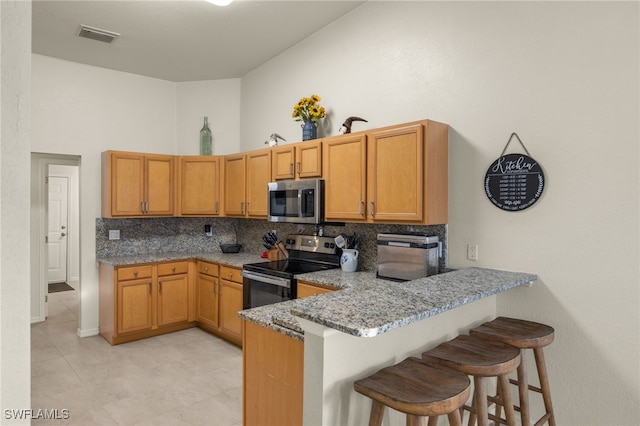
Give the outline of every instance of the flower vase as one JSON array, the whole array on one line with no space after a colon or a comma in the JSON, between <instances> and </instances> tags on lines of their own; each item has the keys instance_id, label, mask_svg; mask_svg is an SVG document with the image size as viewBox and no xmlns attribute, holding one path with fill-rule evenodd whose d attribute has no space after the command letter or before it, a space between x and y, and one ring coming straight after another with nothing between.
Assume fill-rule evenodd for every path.
<instances>
[{"instance_id":1,"label":"flower vase","mask_svg":"<svg viewBox=\"0 0 640 426\"><path fill-rule=\"evenodd\" d=\"M315 122L311 120L306 120L302 126L303 132L302 136L302 140L305 141L315 139L317 138L317 126Z\"/></svg>"}]
</instances>

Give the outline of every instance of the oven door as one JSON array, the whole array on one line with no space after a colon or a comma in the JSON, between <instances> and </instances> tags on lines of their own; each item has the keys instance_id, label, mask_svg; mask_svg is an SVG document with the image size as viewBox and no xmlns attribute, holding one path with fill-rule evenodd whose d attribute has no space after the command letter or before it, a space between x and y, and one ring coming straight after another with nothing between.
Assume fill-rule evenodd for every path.
<instances>
[{"instance_id":1,"label":"oven door","mask_svg":"<svg viewBox=\"0 0 640 426\"><path fill-rule=\"evenodd\" d=\"M295 298L292 284L293 280L256 272L252 271L243 270L243 309L247 309L277 303Z\"/></svg>"}]
</instances>

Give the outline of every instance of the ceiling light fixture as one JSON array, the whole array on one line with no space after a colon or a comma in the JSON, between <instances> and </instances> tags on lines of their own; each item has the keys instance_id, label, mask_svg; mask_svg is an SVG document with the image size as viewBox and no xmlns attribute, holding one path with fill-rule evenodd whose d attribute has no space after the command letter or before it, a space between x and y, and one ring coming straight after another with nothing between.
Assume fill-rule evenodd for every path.
<instances>
[{"instance_id":1,"label":"ceiling light fixture","mask_svg":"<svg viewBox=\"0 0 640 426\"><path fill-rule=\"evenodd\" d=\"M208 2L218 6L226 6L230 4L233 0L205 0Z\"/></svg>"},{"instance_id":2,"label":"ceiling light fixture","mask_svg":"<svg viewBox=\"0 0 640 426\"><path fill-rule=\"evenodd\" d=\"M121 34L110 31L88 26L83 24L81 24L77 35L80 37L86 38L103 42L108 43L112 43Z\"/></svg>"}]
</instances>

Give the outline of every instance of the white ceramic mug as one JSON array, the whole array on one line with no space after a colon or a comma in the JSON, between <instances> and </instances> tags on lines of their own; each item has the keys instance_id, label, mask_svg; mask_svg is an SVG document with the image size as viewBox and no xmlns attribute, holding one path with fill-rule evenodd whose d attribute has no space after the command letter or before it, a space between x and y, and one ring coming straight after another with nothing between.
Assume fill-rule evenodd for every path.
<instances>
[{"instance_id":1,"label":"white ceramic mug","mask_svg":"<svg viewBox=\"0 0 640 426\"><path fill-rule=\"evenodd\" d=\"M357 270L358 260L358 256L359 252L355 249L343 249L342 254L340 260L340 264L343 271L348 272L354 272Z\"/></svg>"}]
</instances>

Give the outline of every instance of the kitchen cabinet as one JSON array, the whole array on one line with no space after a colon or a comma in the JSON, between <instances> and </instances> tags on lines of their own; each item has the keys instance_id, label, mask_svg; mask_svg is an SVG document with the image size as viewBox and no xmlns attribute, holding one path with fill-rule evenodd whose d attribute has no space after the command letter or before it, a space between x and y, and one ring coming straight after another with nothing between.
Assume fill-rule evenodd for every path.
<instances>
[{"instance_id":1,"label":"kitchen cabinet","mask_svg":"<svg viewBox=\"0 0 640 426\"><path fill-rule=\"evenodd\" d=\"M100 277L99 292L100 335L112 344L117 344L196 326L195 317L195 297L188 261L115 267L101 263L99 270Z\"/></svg>"},{"instance_id":2,"label":"kitchen cabinet","mask_svg":"<svg viewBox=\"0 0 640 426\"><path fill-rule=\"evenodd\" d=\"M240 269L198 260L197 265L197 320L201 328L239 346L242 344L242 322L237 313L242 310L242 277Z\"/></svg>"},{"instance_id":3,"label":"kitchen cabinet","mask_svg":"<svg viewBox=\"0 0 640 426\"><path fill-rule=\"evenodd\" d=\"M197 317L200 327L210 331L217 330L218 326L218 307L219 303L218 299L219 277L219 266L208 262L198 261L197 266L198 275L197 280Z\"/></svg>"},{"instance_id":4,"label":"kitchen cabinet","mask_svg":"<svg viewBox=\"0 0 640 426\"><path fill-rule=\"evenodd\" d=\"M243 279L241 269L225 266L221 266L220 271L219 310L219 328L221 333L227 337L227 339L240 345L242 341L242 319L236 314L243 309Z\"/></svg>"},{"instance_id":5,"label":"kitchen cabinet","mask_svg":"<svg viewBox=\"0 0 640 426\"><path fill-rule=\"evenodd\" d=\"M102 217L171 216L174 212L174 157L169 155L160 155L113 151L102 152Z\"/></svg>"},{"instance_id":6,"label":"kitchen cabinet","mask_svg":"<svg viewBox=\"0 0 640 426\"><path fill-rule=\"evenodd\" d=\"M267 218L267 187L271 174L271 149L263 149L245 153L225 156L224 163L224 207L226 216L258 218Z\"/></svg>"},{"instance_id":7,"label":"kitchen cabinet","mask_svg":"<svg viewBox=\"0 0 640 426\"><path fill-rule=\"evenodd\" d=\"M251 322L245 321L243 333L243 425L248 426L270 425L291 426L303 424L303 382L304 346L303 342Z\"/></svg>"},{"instance_id":8,"label":"kitchen cabinet","mask_svg":"<svg viewBox=\"0 0 640 426\"><path fill-rule=\"evenodd\" d=\"M175 262L171 263L160 264L157 266L158 276L158 327L189 321L189 301L188 262Z\"/></svg>"},{"instance_id":9,"label":"kitchen cabinet","mask_svg":"<svg viewBox=\"0 0 640 426\"><path fill-rule=\"evenodd\" d=\"M325 139L323 143L323 174L325 182L325 220L330 221L366 221L365 211L366 195L366 157L367 153L366 136L363 132L346 135Z\"/></svg>"},{"instance_id":10,"label":"kitchen cabinet","mask_svg":"<svg viewBox=\"0 0 640 426\"><path fill-rule=\"evenodd\" d=\"M215 216L219 215L221 211L220 194L220 169L221 157L217 156L179 156L178 189L178 203L177 214L183 216Z\"/></svg>"},{"instance_id":11,"label":"kitchen cabinet","mask_svg":"<svg viewBox=\"0 0 640 426\"><path fill-rule=\"evenodd\" d=\"M447 224L448 190L448 125L428 120L415 122L363 132L346 137L336 137L324 141L325 209L325 219L335 221L355 221L377 223Z\"/></svg>"},{"instance_id":12,"label":"kitchen cabinet","mask_svg":"<svg viewBox=\"0 0 640 426\"><path fill-rule=\"evenodd\" d=\"M322 140L315 140L308 142L304 142L281 146L272 148L272 181L286 179L294 179L317 178L322 176Z\"/></svg>"},{"instance_id":13,"label":"kitchen cabinet","mask_svg":"<svg viewBox=\"0 0 640 426\"><path fill-rule=\"evenodd\" d=\"M297 298L301 298L306 297L313 296L330 292L337 290L334 289L302 281L297 281Z\"/></svg>"}]
</instances>

